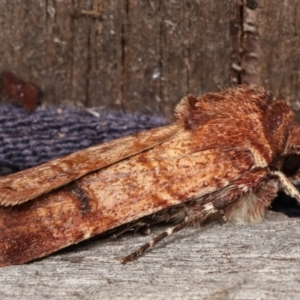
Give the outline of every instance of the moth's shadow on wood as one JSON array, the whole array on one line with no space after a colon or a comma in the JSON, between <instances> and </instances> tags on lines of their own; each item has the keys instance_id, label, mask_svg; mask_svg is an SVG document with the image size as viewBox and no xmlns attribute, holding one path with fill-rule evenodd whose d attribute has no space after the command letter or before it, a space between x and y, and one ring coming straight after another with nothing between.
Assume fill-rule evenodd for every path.
<instances>
[{"instance_id":1,"label":"moth's shadow on wood","mask_svg":"<svg viewBox=\"0 0 300 300\"><path fill-rule=\"evenodd\" d=\"M148 237L144 242L145 243L151 240L155 236L163 232L167 229L172 225L174 225L174 223L167 224L163 223L153 225L153 229L152 234L147 234L144 232L138 232L130 231L122 233L119 237L115 237L111 233L112 231L105 232L101 234L95 236L87 240L81 241L79 244L71 245L50 255L53 256L60 256L59 260L65 260L69 262L76 263L81 263L84 259L82 256L82 251L94 244L95 248L100 246L94 242L99 241L108 241L106 240L114 241L121 240L125 238L130 238L134 239L136 236L140 235ZM146 253L158 249L167 247L167 245L172 244L174 240L178 238L175 234L167 238L164 242L159 243L152 248L148 249ZM222 224L223 222L219 220L212 219L211 221L205 222L201 225L193 227L191 228L205 230L218 224ZM186 231L181 238L186 238L195 234L195 231ZM119 257L115 257L116 261L120 260L124 256L130 253L120 253ZM137 247L142 246L143 242L140 244L135 246ZM74 256L67 255L73 252ZM130 250L136 250L135 248Z\"/></svg>"},{"instance_id":2,"label":"moth's shadow on wood","mask_svg":"<svg viewBox=\"0 0 300 300\"><path fill-rule=\"evenodd\" d=\"M280 192L273 202L270 208L272 210L277 212L281 212L288 216L289 217L300 217L300 206L297 201L293 198L292 198L281 192Z\"/></svg>"}]
</instances>

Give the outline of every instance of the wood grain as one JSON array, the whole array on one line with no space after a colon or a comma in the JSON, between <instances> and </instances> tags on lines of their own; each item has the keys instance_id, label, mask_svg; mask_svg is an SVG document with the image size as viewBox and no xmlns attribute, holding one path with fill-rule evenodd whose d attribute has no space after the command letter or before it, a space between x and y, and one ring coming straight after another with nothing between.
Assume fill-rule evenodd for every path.
<instances>
[{"instance_id":1,"label":"wood grain","mask_svg":"<svg viewBox=\"0 0 300 300\"><path fill-rule=\"evenodd\" d=\"M93 299L106 298L157 299L183 298L212 299L298 299L300 295L299 280L299 245L295 239L300 233L300 219L291 219L281 214L269 212L266 222L250 225L212 224L200 229L187 229L166 241L151 251L144 257L137 261L124 266L118 261L121 257L135 249L149 239L149 237L127 235L117 240L95 240L78 245L39 261L21 266L13 266L0 270L0 276L1 296L6 299L60 299ZM156 228L152 234L156 235L164 228Z\"/></svg>"},{"instance_id":2,"label":"wood grain","mask_svg":"<svg viewBox=\"0 0 300 300\"><path fill-rule=\"evenodd\" d=\"M131 111L150 112L170 116L175 103L188 93L201 94L214 91L238 83L249 83L262 85L292 103L294 109L299 110L299 69L300 65L299 3L295 0L287 2L259 1L257 6L241 5L241 1L218 1L200 0L194 1L122 0L118 1L100 0L89 1L77 0L39 2L31 0L25 3L14 0L0 3L1 44L0 51L1 58L0 70L9 70L27 81L32 81L42 88L45 96L44 101L59 104L65 103L78 105L95 106Z\"/></svg>"},{"instance_id":3,"label":"wood grain","mask_svg":"<svg viewBox=\"0 0 300 300\"><path fill-rule=\"evenodd\" d=\"M276 7L275 2L265 0L261 2L258 18L259 28L258 28L260 36L259 41L261 49L261 57L259 70L258 72L260 83L269 88L277 95L285 98L291 104L293 109L299 112L300 108L299 98L300 94L299 86L300 76L300 34L299 30L300 22L300 4L298 1L286 2L281 2L280 6Z\"/></svg>"},{"instance_id":4,"label":"wood grain","mask_svg":"<svg viewBox=\"0 0 300 300\"><path fill-rule=\"evenodd\" d=\"M2 59L0 63L0 70L9 69L25 80L32 81L42 88L44 95L44 101L56 104L70 104L94 106L135 111L157 113L170 116L176 103L189 92L198 95L208 91L217 91L219 86L226 87L231 84L229 71L230 43L230 34L228 22L230 18L230 2L208 1L179 2L143 1L120 0L120 1L96 0L88 2L82 0L68 1L31 2L26 4L15 1L0 4L0 23L2 27L0 52Z\"/></svg>"}]
</instances>

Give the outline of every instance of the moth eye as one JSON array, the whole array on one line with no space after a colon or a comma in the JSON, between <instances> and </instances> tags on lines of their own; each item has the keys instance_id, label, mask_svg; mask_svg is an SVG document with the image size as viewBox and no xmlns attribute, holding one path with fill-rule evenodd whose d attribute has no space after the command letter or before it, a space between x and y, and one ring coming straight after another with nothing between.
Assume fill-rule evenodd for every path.
<instances>
[{"instance_id":1,"label":"moth eye","mask_svg":"<svg viewBox=\"0 0 300 300\"><path fill-rule=\"evenodd\" d=\"M282 172L287 175L289 176L293 175L297 172L300 167L300 155L294 154L285 158L282 167Z\"/></svg>"}]
</instances>

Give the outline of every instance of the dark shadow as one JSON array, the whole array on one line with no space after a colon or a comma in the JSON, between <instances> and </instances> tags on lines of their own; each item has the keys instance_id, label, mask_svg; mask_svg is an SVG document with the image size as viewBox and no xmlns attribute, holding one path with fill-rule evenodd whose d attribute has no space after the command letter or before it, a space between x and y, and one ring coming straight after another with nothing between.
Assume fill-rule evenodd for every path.
<instances>
[{"instance_id":1,"label":"dark shadow","mask_svg":"<svg viewBox=\"0 0 300 300\"><path fill-rule=\"evenodd\" d=\"M282 192L280 192L273 202L270 208L272 210L277 212L281 212L288 216L289 217L300 217L300 207L298 203L295 199L288 196Z\"/></svg>"}]
</instances>

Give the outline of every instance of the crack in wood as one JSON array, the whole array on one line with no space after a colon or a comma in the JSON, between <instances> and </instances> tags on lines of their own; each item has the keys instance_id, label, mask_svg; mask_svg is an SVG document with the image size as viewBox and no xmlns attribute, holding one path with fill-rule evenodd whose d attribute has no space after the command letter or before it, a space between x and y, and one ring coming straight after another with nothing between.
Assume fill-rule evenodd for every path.
<instances>
[{"instance_id":1,"label":"crack in wood","mask_svg":"<svg viewBox=\"0 0 300 300\"><path fill-rule=\"evenodd\" d=\"M126 38L125 40L126 32L125 28L128 24L129 12L129 0L125 0L124 3L124 11L123 9L124 17L121 26L121 73L120 90L120 97L119 102L120 106L124 112L125 106L124 108L126 101Z\"/></svg>"},{"instance_id":2,"label":"crack in wood","mask_svg":"<svg viewBox=\"0 0 300 300\"><path fill-rule=\"evenodd\" d=\"M259 75L260 71L259 67L260 61L260 51L261 53L260 45L258 27L258 11L252 2L247 1L246 3L241 6L241 33L241 63L240 84L260 84ZM251 8L248 7L249 3L251 4Z\"/></svg>"}]
</instances>

